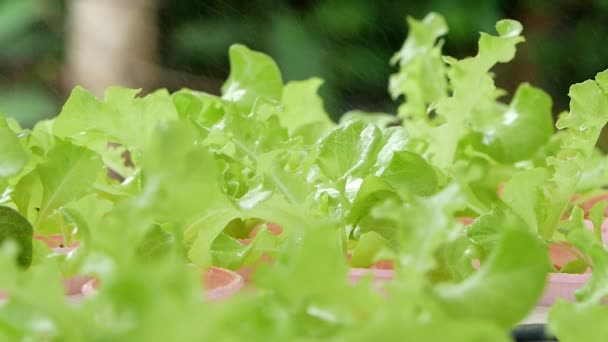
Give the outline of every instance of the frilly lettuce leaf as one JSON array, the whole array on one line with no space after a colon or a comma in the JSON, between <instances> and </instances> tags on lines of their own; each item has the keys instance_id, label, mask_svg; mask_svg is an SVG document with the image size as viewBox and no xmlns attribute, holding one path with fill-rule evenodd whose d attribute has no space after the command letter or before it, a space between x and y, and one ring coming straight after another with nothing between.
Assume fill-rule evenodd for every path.
<instances>
[{"instance_id":1,"label":"frilly lettuce leaf","mask_svg":"<svg viewBox=\"0 0 608 342\"><path fill-rule=\"evenodd\" d=\"M350 110L342 115L339 120L339 123L342 124L352 120L360 120L376 124L378 126L381 128L385 128L398 125L402 121L393 114L384 113L378 112L367 112L360 110Z\"/></svg>"},{"instance_id":2,"label":"frilly lettuce leaf","mask_svg":"<svg viewBox=\"0 0 608 342\"><path fill-rule=\"evenodd\" d=\"M445 123L433 128L429 139L433 153L432 161L442 169L448 168L453 162L459 142L468 132L468 127L480 113L491 111L496 106L495 100L501 93L495 86L489 71L495 64L508 62L514 57L516 45L524 40L520 35L522 28L518 22L510 20L502 20L495 25L499 36L493 36L483 33L479 41L479 50L476 56L458 60L451 58L446 59L449 66L447 74L452 92L451 96L444 98L437 102L435 109L439 119L445 120Z\"/></svg>"},{"instance_id":3,"label":"frilly lettuce leaf","mask_svg":"<svg viewBox=\"0 0 608 342\"><path fill-rule=\"evenodd\" d=\"M366 172L375 162L375 157L381 144L382 134L380 130L377 126L361 121L349 121L343 125L335 128L319 141L316 164L317 163L321 170L328 178L337 182L345 182L347 177L356 177Z\"/></svg>"},{"instance_id":4,"label":"frilly lettuce leaf","mask_svg":"<svg viewBox=\"0 0 608 342\"><path fill-rule=\"evenodd\" d=\"M0 160L0 190L4 190L2 184L6 179L19 173L26 165L29 159L27 152L21 144L17 136L9 127L2 115L0 113L0 141L3 141L0 145L0 155L3 157Z\"/></svg>"},{"instance_id":5,"label":"frilly lettuce leaf","mask_svg":"<svg viewBox=\"0 0 608 342\"><path fill-rule=\"evenodd\" d=\"M582 341L597 342L603 341L608 333L608 328L603 324L608 318L608 307L604 305L579 305L562 300L555 303L552 308L549 315L549 326L551 330L559 339L559 341L568 342Z\"/></svg>"},{"instance_id":6,"label":"frilly lettuce leaf","mask_svg":"<svg viewBox=\"0 0 608 342\"><path fill-rule=\"evenodd\" d=\"M11 208L4 206L0 206L0 246L7 241L11 241L16 244L19 250L16 261L21 266L25 268L29 267L32 262L32 243L33 229L28 220L17 211Z\"/></svg>"},{"instance_id":7,"label":"frilly lettuce leaf","mask_svg":"<svg viewBox=\"0 0 608 342\"><path fill-rule=\"evenodd\" d=\"M556 334L560 341L603 341L606 332L604 326L600 322L607 318L608 312L602 302L608 293L608 253L590 231L583 226L581 221L579 228L571 231L567 236L567 241L573 244L590 259L593 272L589 281L579 290L575 293L576 303L571 303L564 300L558 300L553 306L549 314L549 327Z\"/></svg>"},{"instance_id":8,"label":"frilly lettuce leaf","mask_svg":"<svg viewBox=\"0 0 608 342\"><path fill-rule=\"evenodd\" d=\"M259 52L253 51L242 45L236 44L230 47L229 51L231 70L228 78L222 88L222 98L235 103L241 112L247 114L258 99L264 99L278 102L281 100L283 84L281 74L276 64L271 58L264 54Z\"/></svg>"},{"instance_id":9,"label":"frilly lettuce leaf","mask_svg":"<svg viewBox=\"0 0 608 342\"><path fill-rule=\"evenodd\" d=\"M271 257L275 255L279 245L278 237L263 226L249 244L244 244L236 239L223 232L218 235L214 240L211 246L211 252L214 265L234 270L238 270L246 266L250 266L257 262L264 253Z\"/></svg>"},{"instance_id":10,"label":"frilly lettuce leaf","mask_svg":"<svg viewBox=\"0 0 608 342\"><path fill-rule=\"evenodd\" d=\"M161 122L177 118L177 113L169 95L166 91L160 90L141 98L136 98L139 90L116 87L111 87L106 91L104 101L100 101L83 88L75 87L59 115L53 123L53 134L63 139L69 139L77 144L89 147L98 146L97 152L103 154L102 148L108 147L98 142L107 143L112 142L121 144L135 154L133 158L137 159L137 153L147 145L154 129Z\"/></svg>"},{"instance_id":11,"label":"frilly lettuce leaf","mask_svg":"<svg viewBox=\"0 0 608 342\"><path fill-rule=\"evenodd\" d=\"M156 222L170 222L176 225L173 232L178 239L190 244L198 238L193 247L198 249L189 253L198 253L197 262L201 264L210 258L210 245L228 222L238 215L238 210L235 205L224 193L218 183L219 176L216 170L216 161L212 154L197 140L197 134L194 126L186 122L175 121L161 125L157 130L150 146L146 148L142 163L143 186L141 194L135 198L133 203ZM217 225L212 224L214 216L225 218ZM205 247L201 247L203 236L207 236ZM205 233L199 232L206 229Z\"/></svg>"},{"instance_id":12,"label":"frilly lettuce leaf","mask_svg":"<svg viewBox=\"0 0 608 342\"><path fill-rule=\"evenodd\" d=\"M395 254L387 248L389 245L388 241L381 235L374 231L370 231L361 234L358 238L355 247L351 249L352 253L350 263L352 267L369 267L378 262L393 259Z\"/></svg>"},{"instance_id":13,"label":"frilly lettuce leaf","mask_svg":"<svg viewBox=\"0 0 608 342\"><path fill-rule=\"evenodd\" d=\"M548 270L550 265L546 246L535 235L520 229L512 229L504 231L492 254L475 274L460 283L442 285L437 288L437 293L440 301L450 313L459 317L473 317L481 319L485 318L490 319L502 327L509 328L523 319L532 309L536 304L544 289Z\"/></svg>"},{"instance_id":14,"label":"frilly lettuce leaf","mask_svg":"<svg viewBox=\"0 0 608 342\"><path fill-rule=\"evenodd\" d=\"M403 95L406 101L399 106L398 115L402 118L418 118L426 116L428 106L447 96L448 86L445 74L445 66L441 54L442 42L437 40L448 32L448 28L444 18L436 13L430 13L421 21L408 17L407 21L410 29L408 36L403 46L391 59L391 64L398 64L399 72L391 75L389 82L389 91L393 100Z\"/></svg>"},{"instance_id":15,"label":"frilly lettuce leaf","mask_svg":"<svg viewBox=\"0 0 608 342\"><path fill-rule=\"evenodd\" d=\"M420 156L414 153L406 151L400 151L394 153L390 162L383 171L380 177L399 191L423 196L427 196L436 192L438 188L438 182L436 173L432 166Z\"/></svg>"},{"instance_id":16,"label":"frilly lettuce leaf","mask_svg":"<svg viewBox=\"0 0 608 342\"><path fill-rule=\"evenodd\" d=\"M541 186L546 182L550 175L548 171L544 168L534 168L528 170L522 171L514 175L505 185L503 191L503 201L516 213L521 217L529 228L534 232L538 232L540 226L545 213L543 211L544 195L541 190Z\"/></svg>"},{"instance_id":17,"label":"frilly lettuce leaf","mask_svg":"<svg viewBox=\"0 0 608 342\"><path fill-rule=\"evenodd\" d=\"M53 228L53 224L46 221L59 218L56 214L57 210L64 206L89 194L93 189L93 185L99 174L105 171L102 161L97 154L87 148L78 146L66 141L57 140L46 156L46 160L38 164L35 169L22 178L15 188L19 195L14 199L20 211L34 223L34 230L37 231L46 227L47 231L57 231L57 227Z\"/></svg>"},{"instance_id":18,"label":"frilly lettuce leaf","mask_svg":"<svg viewBox=\"0 0 608 342\"><path fill-rule=\"evenodd\" d=\"M541 90L524 83L518 87L509 106L505 108L503 113L494 118L495 122L488 123L487 128L482 131L483 137L484 150L497 161L508 163L529 159L537 150L547 143L553 132L553 123L551 110L552 102L550 96Z\"/></svg>"},{"instance_id":19,"label":"frilly lettuce leaf","mask_svg":"<svg viewBox=\"0 0 608 342\"><path fill-rule=\"evenodd\" d=\"M375 231L388 241L389 245L399 252L397 263L401 266L403 271L402 275L408 279L415 276L425 274L436 266L434 258L435 254L442 244L448 243L454 230L460 227L453 222L453 214L464 207L464 199L459 192L458 186L454 184L428 198L410 197L406 205L395 196L389 197L382 201L378 199L358 225L361 232Z\"/></svg>"},{"instance_id":20,"label":"frilly lettuce leaf","mask_svg":"<svg viewBox=\"0 0 608 342\"><path fill-rule=\"evenodd\" d=\"M321 97L317 93L323 82L320 78L312 78L304 81L292 81L286 84L283 89L282 98L282 103L284 107L284 111L280 115L282 126L286 127L291 135L297 134L305 130L307 126L313 125L315 134L317 139L328 131L334 126L328 115L325 111ZM316 139L309 139L309 143L314 143Z\"/></svg>"},{"instance_id":21,"label":"frilly lettuce leaf","mask_svg":"<svg viewBox=\"0 0 608 342\"><path fill-rule=\"evenodd\" d=\"M551 237L578 184L587 159L591 157L602 129L608 121L608 94L605 90L608 86L608 70L598 74L595 81L591 80L571 86L569 94L571 99L570 106L570 111L559 119L556 125L558 129L562 130L562 150L554 157L548 157L547 162L553 170L553 175L546 185L548 193L547 198L548 205L546 215L540 227L539 233L546 238Z\"/></svg>"},{"instance_id":22,"label":"frilly lettuce leaf","mask_svg":"<svg viewBox=\"0 0 608 342\"><path fill-rule=\"evenodd\" d=\"M526 223L532 230L538 232L544 239L552 239L555 231L559 228L561 219L568 207L581 179L588 162L595 154L595 145L602 129L608 121L608 94L602 90L606 85L600 82L605 81L608 71L596 75L596 81L590 80L572 86L569 94L571 98L570 111L562 115L556 124L558 131L561 148L556 152L547 156L545 166L521 171L514 175L506 184L504 188L504 200Z\"/></svg>"},{"instance_id":23,"label":"frilly lettuce leaf","mask_svg":"<svg viewBox=\"0 0 608 342\"><path fill-rule=\"evenodd\" d=\"M520 230L533 232L521 218L508 207L504 205L496 205L492 210L479 217L470 225L466 229L466 235L473 244L483 250L478 257L482 260L495 249L502 237L503 233L509 230Z\"/></svg>"},{"instance_id":24,"label":"frilly lettuce leaf","mask_svg":"<svg viewBox=\"0 0 608 342\"><path fill-rule=\"evenodd\" d=\"M577 187L577 191L583 193L593 193L598 189L608 187L608 157L598 149L595 149L590 158L586 161L583 173Z\"/></svg>"}]
</instances>

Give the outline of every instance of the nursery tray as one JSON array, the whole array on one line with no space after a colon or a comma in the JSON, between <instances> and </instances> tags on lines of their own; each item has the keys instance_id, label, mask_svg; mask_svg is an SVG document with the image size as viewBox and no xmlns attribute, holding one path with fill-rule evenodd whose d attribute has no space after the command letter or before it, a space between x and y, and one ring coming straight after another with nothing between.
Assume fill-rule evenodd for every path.
<instances>
[{"instance_id":1,"label":"nursery tray","mask_svg":"<svg viewBox=\"0 0 608 342\"><path fill-rule=\"evenodd\" d=\"M544 306L537 306L520 324L524 325L535 324L547 324L548 312L549 314L550 307Z\"/></svg>"},{"instance_id":2,"label":"nursery tray","mask_svg":"<svg viewBox=\"0 0 608 342\"><path fill-rule=\"evenodd\" d=\"M548 335L546 327L548 315L550 308L545 306L538 306L517 326L513 329L512 334L513 339L518 342L532 342L557 341L557 339Z\"/></svg>"},{"instance_id":3,"label":"nursery tray","mask_svg":"<svg viewBox=\"0 0 608 342\"><path fill-rule=\"evenodd\" d=\"M515 341L520 342L536 342L555 341L559 341L554 337L547 334L546 324L523 324L518 326L513 330L511 335Z\"/></svg>"}]
</instances>

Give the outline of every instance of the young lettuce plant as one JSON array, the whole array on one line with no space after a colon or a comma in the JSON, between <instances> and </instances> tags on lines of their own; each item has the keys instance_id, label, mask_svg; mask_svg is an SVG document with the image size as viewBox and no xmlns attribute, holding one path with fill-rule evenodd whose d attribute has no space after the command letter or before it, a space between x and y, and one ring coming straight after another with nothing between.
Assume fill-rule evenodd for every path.
<instances>
[{"instance_id":1,"label":"young lettuce plant","mask_svg":"<svg viewBox=\"0 0 608 342\"><path fill-rule=\"evenodd\" d=\"M448 30L443 17L431 13L421 21L409 18L410 32L401 50L394 56L393 63L399 62L400 71L391 77L389 88L394 98L404 95L405 100L398 111L404 127L377 127L372 122L365 126L356 120L346 121L320 142L321 151L331 143L328 165L334 166L336 160L343 166L329 170L321 163L321 169L326 174L334 175L333 189L349 194L354 200L340 202L348 212L346 223L354 227L352 236L365 242L353 251L353 264L363 266L378 258L390 257L381 246L391 244L391 235L383 224L365 219L370 208L385 197L406 199L410 195L430 196L455 180L468 201L459 215L482 215L487 213L498 200L496 193L501 182L507 179L520 168L536 163L537 155L553 143L550 139L553 131L551 113L552 100L541 90L526 84L519 86L510 104L504 104L497 99L505 92L496 88L490 70L495 64L507 62L513 58L516 45L523 41L521 25L517 21L504 20L497 23L498 37L483 33L479 41L479 51L476 56L459 60L441 55L441 42L436 42ZM458 256L468 248L462 236L457 250L445 251L445 258ZM376 149L377 162L361 160L358 156L364 156ZM349 138L361 143L361 148L348 150ZM385 146L373 139L378 135L384 135ZM359 126L356 134L347 134L347 129ZM355 138L358 134L367 139ZM375 253L374 259L368 257Z\"/></svg>"},{"instance_id":2,"label":"young lettuce plant","mask_svg":"<svg viewBox=\"0 0 608 342\"><path fill-rule=\"evenodd\" d=\"M134 264L124 255L111 259L116 262L113 276L107 279L97 295L78 306L71 306L60 299L62 295L58 286L48 287L58 282L58 273L52 271L51 264L45 264L32 275L28 276L20 291L9 285L12 293L18 294L3 311L9 317L31 317L34 313L48 324L35 330L30 319L4 321L12 328L1 332L14 339L20 336L44 336L60 340L74 341L94 338L110 338L120 341L154 341L176 336L217 337L244 339L254 336L270 339L319 338L339 340L359 329L365 337L378 332L381 336L388 334L390 323L405 321L408 328L394 330L390 333L405 337L427 339L439 336L454 335L456 341L465 341L474 337L485 337L505 341L508 329L475 315L458 315L433 304L435 300L426 293L427 283L419 279L426 286L416 287L405 286L395 287L390 298L384 298L370 290L365 282L354 288L345 283L346 266L336 234L340 234L338 226L318 225L299 230L282 249L275 267L265 269L257 275L258 295L251 292L218 305L212 306L196 299L195 280L187 274L182 261L166 256L154 263ZM2 279L16 279L14 271L9 267L2 267ZM524 247L537 247L525 245L520 237L511 242ZM35 281L43 276L46 282Z\"/></svg>"},{"instance_id":3,"label":"young lettuce plant","mask_svg":"<svg viewBox=\"0 0 608 342\"><path fill-rule=\"evenodd\" d=\"M13 177L20 173L29 161L28 154L4 117L0 113L0 157L0 191L3 195L0 195L0 245L7 241L12 240L17 243L17 245L20 250L17 259L19 264L26 267L31 264L32 254L32 237L33 231L31 225L25 218L12 208L3 205L9 198L11 192L9 185L14 182Z\"/></svg>"},{"instance_id":4,"label":"young lettuce plant","mask_svg":"<svg viewBox=\"0 0 608 342\"><path fill-rule=\"evenodd\" d=\"M140 257L133 245L138 241L147 241L148 227L158 222L167 230L188 224L190 217L214 208L213 202L227 206L214 174L212 155L199 142L195 126L188 122L170 122L159 126L151 136L149 146L142 148L141 173L143 189L138 195L116 202L98 215L90 204L90 197L63 213L82 230L90 231L91 253L81 268L97 274L102 283L97 295L76 307L63 301L57 264L48 259L28 274L6 264L2 269L1 286L11 291L11 301L2 309L4 328L1 333L8 338L39 337L70 341L104 339L137 341L162 340L175 337L191 338L222 337L240 340L255 337L277 340L312 339L340 340L358 330L365 336L387 334L388 324L405 320L407 328L392 332L405 338L430 339L448 334L458 342L480 337L505 341L509 328L524 316L534 304L540 286L512 287L513 282L542 285L546 254L530 235L524 232L507 233L493 260L477 274L466 278L460 283L438 285L429 274L437 264L436 255L460 228L451 218L464 205L457 187L449 187L440 193L425 197L406 193L418 191L416 187L405 187L389 199L373 202L370 212L373 219L388 225L398 246L398 280L389 290L390 299L370 290L367 281L351 288L346 282L347 266L340 241L343 234L343 224L332 220L316 221L282 219L280 213L272 212L281 225L292 225L289 240L281 246L276 265L262 270L255 277L259 293L250 293L214 307L197 299L197 280L186 270L184 252L180 245L165 239L164 252L153 259ZM479 290L487 283L510 288L513 292ZM513 248L522 248L521 258L513 259L505 253ZM261 217L270 212L259 206L251 210ZM508 303L510 310L505 311L487 303ZM38 326L28 316L47 322L44 326ZM186 172L193 167L197 172ZM204 192L206 199L197 195Z\"/></svg>"},{"instance_id":5,"label":"young lettuce plant","mask_svg":"<svg viewBox=\"0 0 608 342\"><path fill-rule=\"evenodd\" d=\"M468 235L475 244L487 250L496 248L497 237L506 226L512 225L536 234L550 244L570 243L577 251L577 257L581 258L563 266L559 271L581 273L590 267L592 274L586 285L575 293L576 303L559 300L552 307L549 316L549 326L561 341L600 341L604 338L598 320L605 318L606 312L603 301L606 295L605 286L607 279L605 270L608 254L604 248L601 226L604 220L605 203L598 203L591 210L589 218L594 226L593 234L583 223L583 211L576 207L571 210L570 202L577 189L589 159L594 157L596 143L602 129L608 122L608 70L597 74L596 78L572 86L569 93L571 99L569 112L562 115L556 124L561 148L556 154L547 157L545 168L538 167L518 172L505 185L503 195L505 206L497 206L492 212L482 216L468 228ZM569 215L569 220L563 220L565 215Z\"/></svg>"},{"instance_id":6,"label":"young lettuce plant","mask_svg":"<svg viewBox=\"0 0 608 342\"><path fill-rule=\"evenodd\" d=\"M560 222L569 205L584 171L587 160L593 156L595 145L602 129L608 121L608 71L604 71L596 76L595 80L590 80L572 86L569 93L571 99L569 112L561 117L556 124L562 148L553 156L549 156L546 161L547 167L529 169L517 174L504 186L504 202L525 221L531 230L547 240L558 238L555 234L559 232ZM596 230L600 231L599 225Z\"/></svg>"},{"instance_id":7,"label":"young lettuce plant","mask_svg":"<svg viewBox=\"0 0 608 342\"><path fill-rule=\"evenodd\" d=\"M419 194L430 195L438 189L434 170L425 160L404 150L406 139L399 128L382 130L375 125L358 120L347 122L336 127L329 119L316 92L320 83L318 79L288 83L281 92L282 83L279 70L269 57L237 45L231 48L231 75L226 84L222 98L183 89L173 96L180 118L194 122L202 139L201 143L213 152L223 173L222 189L235 200L240 213L228 213L212 228L204 219L197 222L206 229L188 228L185 233L186 240L196 236L191 255L207 250L219 235L223 247L244 253L252 247L240 246L233 238L244 237L245 228L238 229L240 236L228 236L222 231L229 222L236 223L251 217L277 221L278 208L282 207L299 217L331 217L342 222L345 228L354 227L370 204L378 200L377 195L384 188L394 188ZM258 71L243 74L241 62ZM254 101L244 94L261 93ZM266 82L263 89L255 89L262 81ZM425 176L416 178L410 176L421 173ZM250 80L253 76L261 78L256 82ZM300 99L313 99L305 103ZM292 229L287 224L284 229Z\"/></svg>"},{"instance_id":8,"label":"young lettuce plant","mask_svg":"<svg viewBox=\"0 0 608 342\"><path fill-rule=\"evenodd\" d=\"M512 20L502 20L496 24L497 36L481 33L477 55L459 60L441 54L442 42L437 40L448 32L444 19L437 14L431 13L421 21L409 18L410 33L402 48L393 58L392 63L399 63L399 72L391 76L389 88L394 99L404 95L404 101L398 110L407 134L409 149L422 155L448 177L459 179L468 195L471 209L478 214L485 213L496 199L497 186L517 170L517 164L533 159L535 153L547 143L552 134L551 99L545 92L528 84L519 85L509 105L497 100L506 93L494 85L493 76L490 71L497 63L506 63L514 57L516 45L523 41L521 24Z\"/></svg>"}]
</instances>

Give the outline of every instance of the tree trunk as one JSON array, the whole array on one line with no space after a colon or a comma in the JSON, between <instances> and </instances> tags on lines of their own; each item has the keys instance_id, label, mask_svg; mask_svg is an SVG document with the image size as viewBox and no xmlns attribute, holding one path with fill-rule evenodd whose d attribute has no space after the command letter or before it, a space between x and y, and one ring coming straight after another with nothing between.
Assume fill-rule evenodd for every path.
<instances>
[{"instance_id":1,"label":"tree trunk","mask_svg":"<svg viewBox=\"0 0 608 342\"><path fill-rule=\"evenodd\" d=\"M156 0L68 0L68 37L66 86L70 89L76 85L82 85L100 98L107 87L117 85L149 90L156 82L155 69L157 58L157 49Z\"/></svg>"}]
</instances>

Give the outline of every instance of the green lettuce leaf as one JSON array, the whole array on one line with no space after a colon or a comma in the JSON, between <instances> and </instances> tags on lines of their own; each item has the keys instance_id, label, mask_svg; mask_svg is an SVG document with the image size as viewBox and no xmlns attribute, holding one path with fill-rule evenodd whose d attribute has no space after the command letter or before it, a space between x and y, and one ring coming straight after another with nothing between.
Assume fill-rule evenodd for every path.
<instances>
[{"instance_id":1,"label":"green lettuce leaf","mask_svg":"<svg viewBox=\"0 0 608 342\"><path fill-rule=\"evenodd\" d=\"M412 340L423 341L437 341L448 339L455 342L458 341L464 342L473 341L510 341L504 331L496 327L479 321L473 320L461 319L455 320L451 317L447 317L435 316L433 320L427 321L406 315L395 314L391 316L385 314L372 318L374 321L367 321L362 325L361 329L352 329L334 340L348 339L350 341L369 341L374 339L408 341ZM399 329L395 329L398 325Z\"/></svg>"},{"instance_id":2,"label":"green lettuce leaf","mask_svg":"<svg viewBox=\"0 0 608 342\"><path fill-rule=\"evenodd\" d=\"M414 288L421 283L416 277L424 278L436 265L435 257L439 248L458 236L457 229L462 233L462 227L453 221L454 213L464 208L464 199L459 192L459 188L455 183L437 193L427 198L409 197L405 203L395 196L387 196L383 198L381 193L373 193L373 205L368 212L358 223L357 229L360 233L375 232L387 240L387 245L397 253L398 277L399 281L412 282Z\"/></svg>"},{"instance_id":3,"label":"green lettuce leaf","mask_svg":"<svg viewBox=\"0 0 608 342\"><path fill-rule=\"evenodd\" d=\"M136 154L147 145L152 133L159 123L177 118L177 113L170 96L163 90L156 91L142 98L135 98L140 90L117 87L111 87L106 90L104 101L100 101L83 88L75 87L59 115L53 123L53 133L61 139L71 139L74 143L92 148L103 155L104 149L108 148L107 143L112 142L121 144L131 151ZM134 160L139 156L133 155Z\"/></svg>"},{"instance_id":4,"label":"green lettuce leaf","mask_svg":"<svg viewBox=\"0 0 608 342\"><path fill-rule=\"evenodd\" d=\"M242 45L236 44L230 47L229 51L231 71L228 78L222 87L222 98L235 103L241 112L247 114L257 100L260 98L280 102L283 89L283 83L281 74L276 64L271 58L264 54L259 52L253 51Z\"/></svg>"},{"instance_id":5,"label":"green lettuce leaf","mask_svg":"<svg viewBox=\"0 0 608 342\"><path fill-rule=\"evenodd\" d=\"M228 105L224 105L222 115L218 122L210 126L198 125L200 135L205 137L204 144L221 156L220 161L224 179L222 188L231 196L241 200L241 204L248 206L252 199L259 200L266 198L274 191L282 194L289 203L300 203L306 195L302 195L303 189L307 189L306 172L302 167L307 151L301 140L289 138L287 130L281 126L279 120L280 108L275 104L261 98L251 110L251 115L244 115L234 110Z\"/></svg>"},{"instance_id":6,"label":"green lettuce leaf","mask_svg":"<svg viewBox=\"0 0 608 342\"><path fill-rule=\"evenodd\" d=\"M516 45L525 39L519 35L523 28L519 22L511 20L501 20L496 25L497 37L482 32L478 45L478 55L460 60L447 59L449 66L447 74L452 91L452 96L441 99L436 106L436 111L439 118L446 122L432 129L432 135L429 137L433 151L433 162L442 169L447 169L453 162L459 142L468 132L468 126L482 115L495 111L496 104L495 100L501 93L495 86L489 71L495 64L508 62L514 57Z\"/></svg>"},{"instance_id":7,"label":"green lettuce leaf","mask_svg":"<svg viewBox=\"0 0 608 342\"><path fill-rule=\"evenodd\" d=\"M322 172L330 179L336 182L340 181L344 182L348 176L357 176L366 172L375 162L375 156L380 146L382 137L382 133L375 125L359 121L351 121L337 127L319 141L318 148L318 154L316 162L319 166Z\"/></svg>"},{"instance_id":8,"label":"green lettuce leaf","mask_svg":"<svg viewBox=\"0 0 608 342\"><path fill-rule=\"evenodd\" d=\"M245 266L250 266L256 261L265 253L271 256L275 254L279 244L276 236L264 227L257 232L251 243L246 245L224 233L220 233L211 246L211 252L213 260L213 264L222 267L229 269L236 270L240 269Z\"/></svg>"},{"instance_id":9,"label":"green lettuce leaf","mask_svg":"<svg viewBox=\"0 0 608 342\"><path fill-rule=\"evenodd\" d=\"M509 208L502 205L497 205L490 211L479 217L470 225L466 229L466 235L473 244L483 249L487 254L494 250L502 239L502 235L508 230L515 230L519 229L525 231L531 231L525 221L524 221Z\"/></svg>"},{"instance_id":10,"label":"green lettuce leaf","mask_svg":"<svg viewBox=\"0 0 608 342\"><path fill-rule=\"evenodd\" d=\"M503 234L493 253L481 267L477 273L460 283L442 285L437 288L437 293L439 300L451 314L457 317L467 317L491 320L503 328L510 328L524 318L533 309L544 290L549 264L546 247L534 235L522 230L507 230Z\"/></svg>"},{"instance_id":11,"label":"green lettuce leaf","mask_svg":"<svg viewBox=\"0 0 608 342\"><path fill-rule=\"evenodd\" d=\"M608 318L608 307L604 305L580 305L561 300L552 306L549 316L549 325L551 330L559 339L559 341L568 342L584 341L595 342L599 342L604 341L606 334L608 334L608 328L604 323Z\"/></svg>"},{"instance_id":12,"label":"green lettuce leaf","mask_svg":"<svg viewBox=\"0 0 608 342\"><path fill-rule=\"evenodd\" d=\"M354 225L358 224L360 220L370 213L370 210L376 205L384 202L389 199L398 199L399 197L393 188L387 183L380 178L375 176L367 176L362 182L358 190L347 217L347 222Z\"/></svg>"},{"instance_id":13,"label":"green lettuce leaf","mask_svg":"<svg viewBox=\"0 0 608 342\"><path fill-rule=\"evenodd\" d=\"M430 13L421 21L408 17L409 33L407 38L401 49L391 58L392 65L399 64L399 72L391 75L389 82L389 91L393 100L403 95L406 101L398 107L398 115L402 118L418 118L426 116L428 106L447 96L448 86L445 74L446 68L442 59L441 50L443 43L439 38L447 33L448 28L444 18L440 14Z\"/></svg>"},{"instance_id":14,"label":"green lettuce leaf","mask_svg":"<svg viewBox=\"0 0 608 342\"><path fill-rule=\"evenodd\" d=\"M552 102L550 96L541 90L524 83L518 87L510 104L502 115L497 117L497 122L490 124L483 132L483 141L487 146L487 153L499 162L511 163L529 158L541 147L547 143L553 132L553 122L551 110Z\"/></svg>"},{"instance_id":15,"label":"green lettuce leaf","mask_svg":"<svg viewBox=\"0 0 608 342\"><path fill-rule=\"evenodd\" d=\"M27 219L23 217L20 213L13 209L5 206L0 206L0 246L5 242L11 240L16 243L18 248L17 263L21 266L26 268L29 267L32 262L33 249L32 246L33 228Z\"/></svg>"},{"instance_id":16,"label":"green lettuce leaf","mask_svg":"<svg viewBox=\"0 0 608 342\"><path fill-rule=\"evenodd\" d=\"M93 188L93 184L101 172L105 170L99 157L93 151L58 139L54 146L48 153L45 161L37 165L35 170L20 180L16 187L17 191L21 191L29 196L18 202L21 212L27 215L34 222L34 231L38 230L45 226L58 209L90 193ZM58 227L45 227L52 230ZM30 212L33 207L35 212Z\"/></svg>"},{"instance_id":17,"label":"green lettuce leaf","mask_svg":"<svg viewBox=\"0 0 608 342\"><path fill-rule=\"evenodd\" d=\"M521 217L529 228L534 232L538 232L544 214L542 211L545 198L542 192L541 187L549 177L547 170L543 168L535 168L516 173L505 185L503 191L503 201L516 213Z\"/></svg>"},{"instance_id":18,"label":"green lettuce leaf","mask_svg":"<svg viewBox=\"0 0 608 342\"><path fill-rule=\"evenodd\" d=\"M342 115L339 120L339 123L342 124L352 120L359 120L375 124L376 125L381 128L386 128L390 126L394 126L399 124L401 120L393 114L384 113L378 112L367 112L360 110L350 110Z\"/></svg>"},{"instance_id":19,"label":"green lettuce leaf","mask_svg":"<svg viewBox=\"0 0 608 342\"><path fill-rule=\"evenodd\" d=\"M575 293L576 303L571 303L564 300L558 300L553 306L550 311L548 320L550 329L556 334L560 341L603 341L605 330L600 322L608 317L606 307L602 302L608 293L608 253L590 231L583 226L581 221L579 228L571 231L567 236L567 240L575 246L590 259L593 272L589 281Z\"/></svg>"},{"instance_id":20,"label":"green lettuce leaf","mask_svg":"<svg viewBox=\"0 0 608 342\"><path fill-rule=\"evenodd\" d=\"M602 188L608 186L608 157L598 149L595 149L590 158L586 161L583 173L577 187L577 192L586 193L593 192L599 188Z\"/></svg>"},{"instance_id":21,"label":"green lettuce leaf","mask_svg":"<svg viewBox=\"0 0 608 342\"><path fill-rule=\"evenodd\" d=\"M400 151L394 153L390 162L382 173L381 178L399 191L405 193L410 193L422 196L427 196L435 193L438 189L438 183L437 176L434 169L430 164L417 154L406 151Z\"/></svg>"},{"instance_id":22,"label":"green lettuce leaf","mask_svg":"<svg viewBox=\"0 0 608 342\"><path fill-rule=\"evenodd\" d=\"M394 259L394 252L388 249L389 244L388 241L375 231L370 231L361 234L358 238L357 243L355 248L352 248L352 253L350 261L350 265L353 267L358 267L363 268L372 266L374 263L389 259Z\"/></svg>"},{"instance_id":23,"label":"green lettuce leaf","mask_svg":"<svg viewBox=\"0 0 608 342\"><path fill-rule=\"evenodd\" d=\"M174 121L159 126L150 144L144 151L142 162L142 173L144 180L142 193L135 198L135 204L149 217L158 222L171 222L177 225L175 233L181 242L182 238L188 246L196 239L202 239L201 230L205 230L209 235L204 247L199 247L202 242L194 243L193 247L209 261L211 243L226 225L238 212L234 205L222 191L219 185L215 158L197 139L196 129L190 123ZM215 225L214 216L223 218ZM203 257L197 257L200 264Z\"/></svg>"},{"instance_id":24,"label":"green lettuce leaf","mask_svg":"<svg viewBox=\"0 0 608 342\"><path fill-rule=\"evenodd\" d=\"M0 145L0 156L3 156L0 160L0 190L3 190L2 183L6 179L19 173L25 166L29 160L27 152L21 144L17 136L9 127L2 115L0 113L0 141L2 142Z\"/></svg>"},{"instance_id":25,"label":"green lettuce leaf","mask_svg":"<svg viewBox=\"0 0 608 342\"><path fill-rule=\"evenodd\" d=\"M591 157L600 133L608 121L608 94L605 90L608 86L608 70L596 75L596 81L590 80L572 86L569 93L570 99L570 111L559 119L556 125L562 132L562 149L556 156L547 158L547 162L554 170L553 175L546 185L548 190L546 215L539 229L540 234L546 238L551 238L553 233L557 226L560 219L577 187L587 159Z\"/></svg>"},{"instance_id":26,"label":"green lettuce leaf","mask_svg":"<svg viewBox=\"0 0 608 342\"><path fill-rule=\"evenodd\" d=\"M25 270L18 268L14 261L14 256L10 250L3 249L0 255L0 286L9 296L8 302L3 304L0 310L0 337L10 340L18 340L26 338L39 339L46 339L51 338L56 339L77 340L82 336L80 330L73 325L84 322L66 302L61 276L57 263L48 261L41 265ZM42 321L46 324L36 324Z\"/></svg>"},{"instance_id":27,"label":"green lettuce leaf","mask_svg":"<svg viewBox=\"0 0 608 342\"><path fill-rule=\"evenodd\" d=\"M304 81L292 81L286 84L283 89L282 98L282 103L284 107L284 112L280 114L282 126L287 128L290 134L297 134L310 125L314 125L314 131L317 135L316 138L320 137L330 130L334 125L325 111L321 97L317 93L319 88L323 82L320 78L312 78Z\"/></svg>"}]
</instances>

